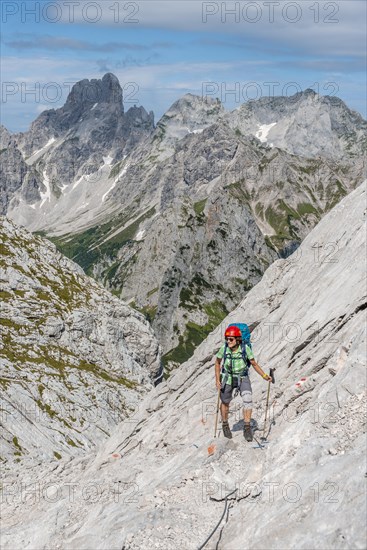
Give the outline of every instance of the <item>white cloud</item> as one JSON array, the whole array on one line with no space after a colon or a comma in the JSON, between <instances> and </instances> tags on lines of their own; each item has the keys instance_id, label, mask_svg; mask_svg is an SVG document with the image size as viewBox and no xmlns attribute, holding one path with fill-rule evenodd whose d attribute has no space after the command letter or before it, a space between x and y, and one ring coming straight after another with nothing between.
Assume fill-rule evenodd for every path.
<instances>
[{"instance_id":1,"label":"white cloud","mask_svg":"<svg viewBox=\"0 0 367 550\"><path fill-rule=\"evenodd\" d=\"M100 25L109 25L122 30L145 28L173 30L204 33L214 32L221 35L225 34L235 36L252 42L255 47L262 48L261 41L272 42L300 51L338 55L360 55L365 49L365 35L366 3L358 0L335 0L331 2L316 2L309 0L294 2L279 0L275 2L258 1L227 1L177 0L173 1L159 0L137 0L127 3L123 0L115 1L112 6L109 2L97 2L99 13L88 7L89 0L79 0L79 6L74 8L74 20L95 29ZM63 0L59 0L63 16L62 23L70 22L69 10L63 4ZM98 15L99 20L96 24L90 21Z\"/></svg>"}]
</instances>

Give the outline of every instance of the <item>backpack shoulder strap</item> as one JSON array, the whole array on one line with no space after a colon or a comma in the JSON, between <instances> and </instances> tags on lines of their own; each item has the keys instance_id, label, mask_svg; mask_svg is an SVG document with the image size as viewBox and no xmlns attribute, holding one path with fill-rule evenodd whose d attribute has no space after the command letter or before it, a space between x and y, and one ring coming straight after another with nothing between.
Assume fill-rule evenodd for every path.
<instances>
[{"instance_id":1,"label":"backpack shoulder strap","mask_svg":"<svg viewBox=\"0 0 367 550\"><path fill-rule=\"evenodd\" d=\"M243 342L242 345L241 349L242 353L242 357L246 366L245 367L245 372L247 371L251 364L249 358L248 360L246 349L246 345L248 345L252 350L251 345L252 344L246 344L246 342Z\"/></svg>"},{"instance_id":2,"label":"backpack shoulder strap","mask_svg":"<svg viewBox=\"0 0 367 550\"><path fill-rule=\"evenodd\" d=\"M228 372L231 373L232 373L232 356L230 353L226 353L228 352L228 345L226 341L225 345L223 359L223 370L224 368L225 362L228 357L230 358L230 362L228 366L227 367Z\"/></svg>"},{"instance_id":3,"label":"backpack shoulder strap","mask_svg":"<svg viewBox=\"0 0 367 550\"><path fill-rule=\"evenodd\" d=\"M223 359L227 359L226 358L228 354L227 355L228 345L226 341L225 343L224 352Z\"/></svg>"}]
</instances>

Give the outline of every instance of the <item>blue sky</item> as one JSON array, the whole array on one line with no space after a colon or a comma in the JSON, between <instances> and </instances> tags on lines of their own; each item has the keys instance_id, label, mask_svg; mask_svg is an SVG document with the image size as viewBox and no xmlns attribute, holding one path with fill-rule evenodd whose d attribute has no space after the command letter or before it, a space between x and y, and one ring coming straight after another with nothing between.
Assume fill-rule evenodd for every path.
<instances>
[{"instance_id":1,"label":"blue sky","mask_svg":"<svg viewBox=\"0 0 367 550\"><path fill-rule=\"evenodd\" d=\"M282 0L232 2L191 0L98 1L78 0L29 1L3 0L1 6L2 50L2 122L10 131L25 131L42 110L61 107L73 83L84 78L100 78L107 72L113 72L119 79L124 92L126 110L134 104L153 110L156 122L175 100L188 92L219 97L227 109L234 109L247 100L270 95L291 95L297 91L311 87L322 95L337 95L351 107L366 116L366 60L366 2L357 0L331 1L322 2L303 0L295 2Z\"/></svg>"}]
</instances>

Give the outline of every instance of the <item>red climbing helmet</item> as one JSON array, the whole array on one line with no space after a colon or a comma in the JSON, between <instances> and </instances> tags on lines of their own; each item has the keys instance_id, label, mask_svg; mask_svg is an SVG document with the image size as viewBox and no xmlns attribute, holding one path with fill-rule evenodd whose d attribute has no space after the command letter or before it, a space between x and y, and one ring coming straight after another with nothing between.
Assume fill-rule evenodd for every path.
<instances>
[{"instance_id":1,"label":"red climbing helmet","mask_svg":"<svg viewBox=\"0 0 367 550\"><path fill-rule=\"evenodd\" d=\"M225 338L230 337L242 338L241 330L236 326L230 326L226 329L225 334Z\"/></svg>"}]
</instances>

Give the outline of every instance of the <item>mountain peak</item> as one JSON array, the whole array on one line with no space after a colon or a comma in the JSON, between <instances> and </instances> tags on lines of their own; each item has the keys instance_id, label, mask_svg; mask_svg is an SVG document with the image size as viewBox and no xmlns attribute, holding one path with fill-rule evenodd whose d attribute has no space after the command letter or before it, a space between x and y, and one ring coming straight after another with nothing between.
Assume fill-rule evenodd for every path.
<instances>
[{"instance_id":1,"label":"mountain peak","mask_svg":"<svg viewBox=\"0 0 367 550\"><path fill-rule=\"evenodd\" d=\"M161 147L163 142L165 143L165 152L160 154L161 159L173 153L172 146L179 140L192 133L200 133L207 127L217 122L220 117L224 114L225 110L223 106L219 100L188 93L183 96L174 102L158 122L154 140L157 139Z\"/></svg>"},{"instance_id":2,"label":"mountain peak","mask_svg":"<svg viewBox=\"0 0 367 550\"><path fill-rule=\"evenodd\" d=\"M299 92L302 94L308 96L313 96L317 95L315 91L313 89L309 88L308 88L302 92Z\"/></svg>"},{"instance_id":3,"label":"mountain peak","mask_svg":"<svg viewBox=\"0 0 367 550\"><path fill-rule=\"evenodd\" d=\"M224 108L220 101L217 99L195 95L190 93L188 93L183 96L174 102L168 110L163 116L161 120L165 123L173 119L177 122L178 120L182 124L190 125L190 123L194 123L194 125L207 126L215 122L220 114L224 113Z\"/></svg>"},{"instance_id":4,"label":"mountain peak","mask_svg":"<svg viewBox=\"0 0 367 550\"><path fill-rule=\"evenodd\" d=\"M106 73L102 79L84 79L76 83L69 94L64 107L70 106L74 107L77 104L86 105L98 103L116 103L122 106L123 95L121 86L116 76L111 73Z\"/></svg>"},{"instance_id":5,"label":"mountain peak","mask_svg":"<svg viewBox=\"0 0 367 550\"><path fill-rule=\"evenodd\" d=\"M116 85L120 86L118 78L112 73L109 72L105 74L102 79L102 82L110 82L115 84Z\"/></svg>"},{"instance_id":6,"label":"mountain peak","mask_svg":"<svg viewBox=\"0 0 367 550\"><path fill-rule=\"evenodd\" d=\"M196 109L198 107L202 107L211 109L215 106L218 106L218 111L223 108L221 103L219 99L206 96L201 96L190 93L187 93L173 103L169 110L178 109L183 107L187 107L192 109Z\"/></svg>"}]
</instances>

